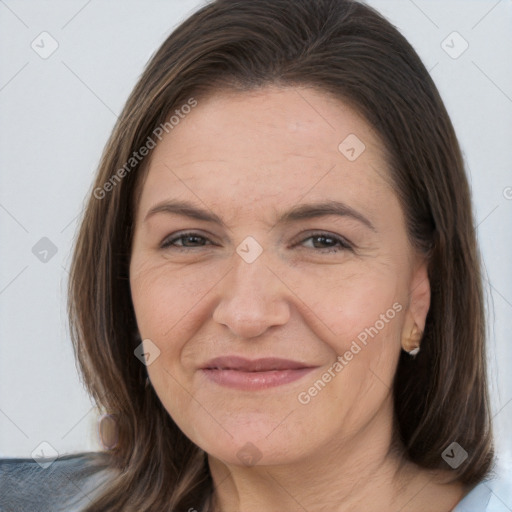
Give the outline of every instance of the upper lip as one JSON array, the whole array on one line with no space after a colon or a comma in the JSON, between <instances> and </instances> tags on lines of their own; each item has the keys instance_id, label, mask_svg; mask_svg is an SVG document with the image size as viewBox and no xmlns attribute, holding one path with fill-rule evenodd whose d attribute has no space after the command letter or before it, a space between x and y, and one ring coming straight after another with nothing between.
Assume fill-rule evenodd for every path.
<instances>
[{"instance_id":1,"label":"upper lip","mask_svg":"<svg viewBox=\"0 0 512 512\"><path fill-rule=\"evenodd\" d=\"M249 372L254 371L265 371L280 370L295 369L310 368L314 366L291 360L271 357L252 360L237 356L225 356L223 357L218 357L210 360L202 366L202 369L216 369L245 371Z\"/></svg>"}]
</instances>

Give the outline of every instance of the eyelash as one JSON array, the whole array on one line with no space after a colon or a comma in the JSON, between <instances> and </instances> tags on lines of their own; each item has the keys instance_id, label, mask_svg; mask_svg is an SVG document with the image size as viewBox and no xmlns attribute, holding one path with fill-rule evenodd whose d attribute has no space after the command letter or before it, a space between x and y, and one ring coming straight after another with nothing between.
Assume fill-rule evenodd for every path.
<instances>
[{"instance_id":1,"label":"eyelash","mask_svg":"<svg viewBox=\"0 0 512 512\"><path fill-rule=\"evenodd\" d=\"M335 253L348 250L353 252L354 248L345 238L324 232L316 232L302 240L299 244L311 239L318 238L327 238L339 244L338 247L329 247L315 250L316 252L327 253ZM174 244L177 240L181 240L191 236L205 240L209 240L195 232L186 232L174 237L164 240L161 245L161 249L169 249L188 252L191 249L201 248L205 245L188 247L175 245Z\"/></svg>"}]
</instances>

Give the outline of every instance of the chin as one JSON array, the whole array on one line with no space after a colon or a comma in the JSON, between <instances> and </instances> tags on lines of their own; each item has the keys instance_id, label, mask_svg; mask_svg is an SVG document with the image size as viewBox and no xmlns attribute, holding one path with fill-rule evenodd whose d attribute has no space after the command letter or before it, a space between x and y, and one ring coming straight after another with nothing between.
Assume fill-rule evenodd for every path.
<instances>
[{"instance_id":1,"label":"chin","mask_svg":"<svg viewBox=\"0 0 512 512\"><path fill-rule=\"evenodd\" d=\"M307 455L307 448L304 444L307 435L294 428L295 437L290 437L290 432L283 427L284 423L265 421L260 419L260 421L253 421L249 424L238 421L232 421L228 424L224 424L225 430L218 426L214 428L210 425L204 429L195 429L194 434L189 437L192 441L210 455L226 463L244 466L289 464L296 461L300 458Z\"/></svg>"}]
</instances>

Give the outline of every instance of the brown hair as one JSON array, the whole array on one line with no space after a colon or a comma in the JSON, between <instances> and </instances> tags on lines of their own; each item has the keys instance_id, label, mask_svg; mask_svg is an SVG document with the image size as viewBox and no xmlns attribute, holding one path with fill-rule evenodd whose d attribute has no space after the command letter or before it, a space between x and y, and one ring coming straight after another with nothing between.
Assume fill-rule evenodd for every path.
<instances>
[{"instance_id":1,"label":"brown hair","mask_svg":"<svg viewBox=\"0 0 512 512\"><path fill-rule=\"evenodd\" d=\"M411 241L428 257L431 301L420 352L414 360L403 352L399 361L394 388L396 441L403 447L404 457L427 469L449 469L440 454L454 440L466 450L469 458L453 472L454 479L471 486L487 476L494 462L490 411L486 375L485 326L480 266L469 187L457 138L437 89L417 54L399 31L372 8L352 0L217 0L203 7L182 23L165 41L152 58L130 96L106 146L78 234L69 283L69 316L75 352L86 387L101 409L116 416L118 428L118 444L104 452L105 465L117 470L107 489L87 511L159 511L207 509L213 488L205 452L191 442L177 427L150 386L144 385L148 372L133 353L140 341L130 295L129 266L136 201L148 158L127 168L126 164L177 107L225 88L245 92L268 85L316 87L355 108L374 128L387 151L392 181L403 208Z\"/></svg>"}]
</instances>

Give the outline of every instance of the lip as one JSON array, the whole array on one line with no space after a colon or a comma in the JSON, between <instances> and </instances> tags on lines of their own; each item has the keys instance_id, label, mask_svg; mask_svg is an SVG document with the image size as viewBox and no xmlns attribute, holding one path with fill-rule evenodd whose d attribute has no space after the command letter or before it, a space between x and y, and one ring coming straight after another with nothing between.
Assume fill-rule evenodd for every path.
<instances>
[{"instance_id":1,"label":"lip","mask_svg":"<svg viewBox=\"0 0 512 512\"><path fill-rule=\"evenodd\" d=\"M296 381L318 367L295 361L277 358L263 358L251 360L236 356L227 356L211 359L201 369L202 373L212 381L220 385L241 390L261 390L282 385Z\"/></svg>"}]
</instances>

